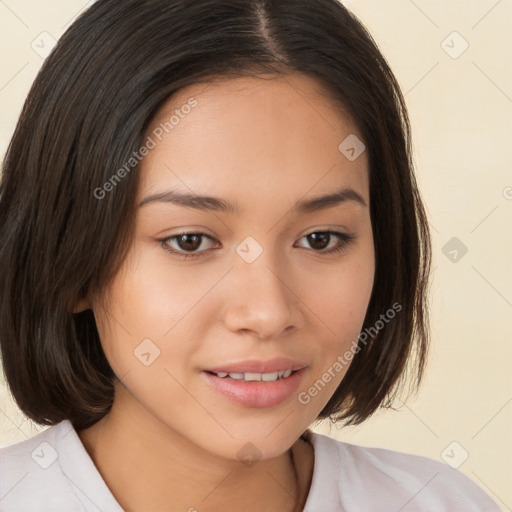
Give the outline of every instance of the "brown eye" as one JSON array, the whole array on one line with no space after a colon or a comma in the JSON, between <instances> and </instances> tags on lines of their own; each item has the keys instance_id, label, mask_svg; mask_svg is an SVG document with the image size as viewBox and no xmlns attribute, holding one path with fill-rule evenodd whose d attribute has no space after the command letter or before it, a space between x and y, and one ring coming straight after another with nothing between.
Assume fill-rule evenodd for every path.
<instances>
[{"instance_id":1,"label":"brown eye","mask_svg":"<svg viewBox=\"0 0 512 512\"><path fill-rule=\"evenodd\" d=\"M326 232L320 232L318 233L312 233L307 236L308 240L310 244L313 249L321 250L327 247L331 237L331 234Z\"/></svg>"},{"instance_id":2,"label":"brown eye","mask_svg":"<svg viewBox=\"0 0 512 512\"><path fill-rule=\"evenodd\" d=\"M304 236L311 248L315 251L324 254L337 253L343 251L355 238L356 236L334 231L317 231ZM334 240L334 244L330 243Z\"/></svg>"},{"instance_id":3,"label":"brown eye","mask_svg":"<svg viewBox=\"0 0 512 512\"><path fill-rule=\"evenodd\" d=\"M185 234L183 235L179 235L176 239L178 246L182 249L186 251L195 251L200 247L201 243L201 236L196 234Z\"/></svg>"},{"instance_id":4,"label":"brown eye","mask_svg":"<svg viewBox=\"0 0 512 512\"><path fill-rule=\"evenodd\" d=\"M169 237L163 240L161 240L163 248L167 251L181 257L192 257L199 256L206 252L206 249L202 250L198 250L202 247L204 239L207 239L213 242L213 238L203 233L194 233L183 233Z\"/></svg>"}]
</instances>

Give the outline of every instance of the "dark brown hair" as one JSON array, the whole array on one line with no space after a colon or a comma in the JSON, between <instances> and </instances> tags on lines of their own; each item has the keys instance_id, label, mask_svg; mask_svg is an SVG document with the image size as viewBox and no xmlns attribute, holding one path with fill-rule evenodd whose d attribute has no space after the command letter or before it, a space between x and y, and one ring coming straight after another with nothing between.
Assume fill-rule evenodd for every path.
<instances>
[{"instance_id":1,"label":"dark brown hair","mask_svg":"<svg viewBox=\"0 0 512 512\"><path fill-rule=\"evenodd\" d=\"M30 91L6 155L0 187L0 342L5 377L17 404L26 415L39 424L52 425L68 418L77 430L88 427L108 413L113 401L115 375L103 353L92 310L71 314L73 304L88 293L99 293L111 282L128 251L133 234L138 173L133 171L100 200L94 194L140 147L146 128L161 106L180 88L220 77L254 76L258 73L304 73L322 83L353 117L366 146L369 158L371 215L376 253L375 281L363 328L370 329L395 302L402 308L396 318L359 347L347 374L319 417L330 417L351 424L361 423L381 405L388 406L410 367L418 385L423 372L429 339L426 303L431 250L428 225L414 177L408 116L398 83L370 35L353 14L335 0L98 0L68 29L42 67Z\"/></svg>"}]
</instances>

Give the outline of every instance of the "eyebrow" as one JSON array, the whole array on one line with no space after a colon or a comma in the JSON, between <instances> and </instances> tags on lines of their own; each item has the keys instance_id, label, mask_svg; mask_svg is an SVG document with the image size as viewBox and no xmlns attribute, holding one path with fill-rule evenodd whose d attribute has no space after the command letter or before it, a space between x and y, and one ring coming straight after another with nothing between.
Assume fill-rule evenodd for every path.
<instances>
[{"instance_id":1,"label":"eyebrow","mask_svg":"<svg viewBox=\"0 0 512 512\"><path fill-rule=\"evenodd\" d=\"M213 211L226 213L238 216L242 215L242 211L238 205L226 200L210 196L206 196L180 192L173 190L157 193L149 195L140 202L138 208L157 202L170 203L185 207L191 208L204 211ZM339 204L350 202L354 202L363 206L367 206L366 202L360 194L351 188L344 187L332 193L308 199L299 200L292 209L293 213L300 214L309 213L333 207Z\"/></svg>"}]
</instances>

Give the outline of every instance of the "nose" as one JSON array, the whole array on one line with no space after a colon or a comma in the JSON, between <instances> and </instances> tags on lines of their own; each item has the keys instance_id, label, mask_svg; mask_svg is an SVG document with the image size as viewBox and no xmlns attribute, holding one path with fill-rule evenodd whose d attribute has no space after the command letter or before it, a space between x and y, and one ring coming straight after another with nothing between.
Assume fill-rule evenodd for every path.
<instances>
[{"instance_id":1,"label":"nose","mask_svg":"<svg viewBox=\"0 0 512 512\"><path fill-rule=\"evenodd\" d=\"M228 277L224 314L224 321L227 328L233 332L243 332L250 333L263 340L275 339L302 327L305 321L302 310L302 302L296 292L293 280L298 278L290 268L284 269L285 263L279 265L268 251L264 251L255 261L249 264L241 258L235 257L234 267Z\"/></svg>"}]
</instances>

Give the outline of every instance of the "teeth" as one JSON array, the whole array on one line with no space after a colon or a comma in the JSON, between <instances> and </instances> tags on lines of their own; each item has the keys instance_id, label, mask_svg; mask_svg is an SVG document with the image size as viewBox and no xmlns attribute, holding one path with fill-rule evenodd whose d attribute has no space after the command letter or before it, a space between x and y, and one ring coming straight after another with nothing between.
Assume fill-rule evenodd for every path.
<instances>
[{"instance_id":1,"label":"teeth","mask_svg":"<svg viewBox=\"0 0 512 512\"><path fill-rule=\"evenodd\" d=\"M279 376L279 372L274 372L272 373L267 373L261 374L261 380L264 381L273 381L277 380Z\"/></svg>"},{"instance_id":2,"label":"teeth","mask_svg":"<svg viewBox=\"0 0 512 512\"><path fill-rule=\"evenodd\" d=\"M284 371L278 371L270 373L257 373L253 372L239 373L234 373L220 372L216 373L217 377L224 378L229 377L235 380L254 381L261 381L270 382L289 377L292 373L292 370L286 370Z\"/></svg>"},{"instance_id":3,"label":"teeth","mask_svg":"<svg viewBox=\"0 0 512 512\"><path fill-rule=\"evenodd\" d=\"M256 373L251 373L248 372L244 373L244 380L249 381L261 381L262 379L262 375L264 374Z\"/></svg>"}]
</instances>

